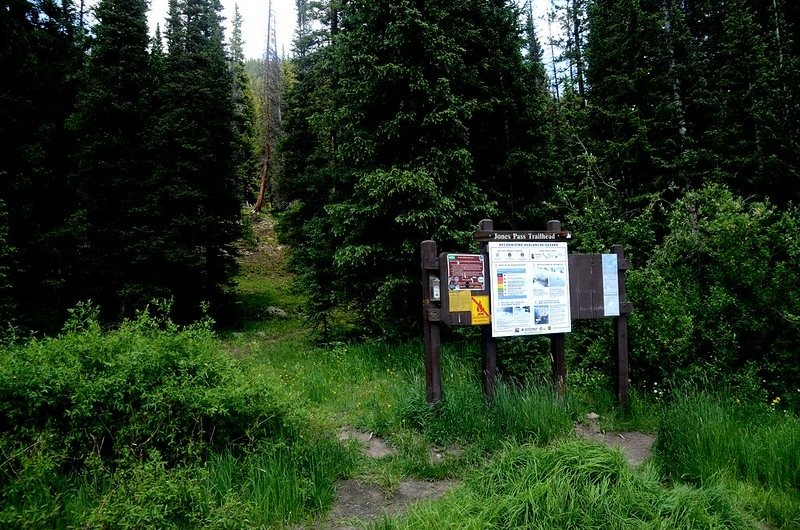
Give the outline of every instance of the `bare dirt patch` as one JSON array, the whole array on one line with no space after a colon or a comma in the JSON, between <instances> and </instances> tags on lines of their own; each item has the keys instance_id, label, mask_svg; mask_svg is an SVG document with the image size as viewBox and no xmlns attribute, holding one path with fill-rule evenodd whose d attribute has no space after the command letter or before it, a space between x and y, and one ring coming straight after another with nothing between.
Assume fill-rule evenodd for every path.
<instances>
[{"instance_id":1,"label":"bare dirt patch","mask_svg":"<svg viewBox=\"0 0 800 530\"><path fill-rule=\"evenodd\" d=\"M339 430L339 440L357 440L362 447L362 453L369 458L381 458L393 454L394 450L380 437L370 432L363 431L349 427L346 427Z\"/></svg>"},{"instance_id":2,"label":"bare dirt patch","mask_svg":"<svg viewBox=\"0 0 800 530\"><path fill-rule=\"evenodd\" d=\"M639 465L651 456L655 438L652 434L640 432L606 431L601 430L598 424L596 415L589 414L587 418L587 423L580 423L575 426L575 434L582 439L595 442L604 443L609 446L619 448L632 465Z\"/></svg>"},{"instance_id":3,"label":"bare dirt patch","mask_svg":"<svg viewBox=\"0 0 800 530\"><path fill-rule=\"evenodd\" d=\"M326 520L314 522L312 528L357 528L369 523L384 514L395 514L403 512L413 503L418 501L438 498L459 484L456 480L429 481L412 479L403 480L394 488L387 491L375 483L356 478L342 481L337 485L335 504ZM339 430L339 440L355 440L360 444L362 452L366 457L378 459L392 455L396 452L386 441L373 433L350 427L345 427ZM456 453L460 449L453 447L439 450L432 449L431 458L442 458Z\"/></svg>"},{"instance_id":4,"label":"bare dirt patch","mask_svg":"<svg viewBox=\"0 0 800 530\"><path fill-rule=\"evenodd\" d=\"M329 515L325 524L316 528L357 528L359 523L368 523L383 514L395 514L404 511L411 504L418 501L437 498L458 485L458 481L448 480L432 482L412 479L401 481L393 492L387 493L376 484L364 482L356 479L343 481L337 486L336 503Z\"/></svg>"}]
</instances>

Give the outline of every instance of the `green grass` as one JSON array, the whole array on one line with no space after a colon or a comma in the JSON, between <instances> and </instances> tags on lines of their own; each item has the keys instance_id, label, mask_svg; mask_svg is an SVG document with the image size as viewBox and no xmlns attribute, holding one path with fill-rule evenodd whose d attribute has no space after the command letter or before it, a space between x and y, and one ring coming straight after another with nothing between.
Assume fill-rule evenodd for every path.
<instances>
[{"instance_id":1,"label":"green grass","mask_svg":"<svg viewBox=\"0 0 800 530\"><path fill-rule=\"evenodd\" d=\"M676 394L675 401L665 410L661 417L656 447L658 460L664 468L666 476L676 482L686 482L703 487L716 487L720 484L734 492L744 506L775 527L800 528L800 421L792 415L759 403L737 403L735 399L717 394L683 391Z\"/></svg>"},{"instance_id":2,"label":"green grass","mask_svg":"<svg viewBox=\"0 0 800 530\"><path fill-rule=\"evenodd\" d=\"M652 465L636 471L629 466L619 452L601 446L580 441L569 440L545 447L508 445L487 465L470 476L462 486L437 502L418 505L407 514L397 517L386 517L374 527L383 529L406 528L543 529L564 528L661 528L665 529L694 528L752 528L754 521L738 507L729 493L719 488L699 489L684 485L669 487L662 484L658 470Z\"/></svg>"},{"instance_id":3,"label":"green grass","mask_svg":"<svg viewBox=\"0 0 800 530\"><path fill-rule=\"evenodd\" d=\"M229 528L283 527L321 520L334 501L335 483L340 478L356 477L391 490L404 478L462 480L462 485L438 501L417 504L405 515L381 519L378 528L752 528L763 521L771 528L800 528L800 431L797 418L762 405L744 405L703 393L677 393L669 403L632 391L630 408L617 409L607 374L578 370L569 373L567 399L555 397L548 383L498 384L496 399L487 402L481 390L479 345L469 333L454 333L442 349L443 400L435 405L426 404L422 342L315 344L311 324L302 317L303 301L280 255L258 256L259 240L272 235L252 231L239 280L242 320L216 338L202 326L182 331L169 323L142 321L105 334L95 326L52 341L34 342L13 352L0 351L1 413L17 419L25 412L33 419L0 425L0 528L72 527ZM572 426L590 411L599 413L602 429L658 431L657 456L635 469L616 450L573 439ZM337 441L335 432L346 425L384 436L395 452L379 460L362 457L355 444ZM110 432L124 443L112 460L94 443ZM514 352L516 364L535 363L540 376L548 360L530 357L522 343ZM111 430L92 427L98 412L118 419ZM128 450L160 440L159 451ZM269 305L285 310L286 318L265 311ZM226 426L226 439L208 423ZM178 443L205 432L191 444Z\"/></svg>"},{"instance_id":4,"label":"green grass","mask_svg":"<svg viewBox=\"0 0 800 530\"><path fill-rule=\"evenodd\" d=\"M738 404L731 399L705 393L680 393L673 404L662 415L658 433L657 449L661 460L673 478L701 483L711 480L720 475L726 475L733 479L776 488L800 490L800 421L790 415L754 404Z\"/></svg>"}]
</instances>

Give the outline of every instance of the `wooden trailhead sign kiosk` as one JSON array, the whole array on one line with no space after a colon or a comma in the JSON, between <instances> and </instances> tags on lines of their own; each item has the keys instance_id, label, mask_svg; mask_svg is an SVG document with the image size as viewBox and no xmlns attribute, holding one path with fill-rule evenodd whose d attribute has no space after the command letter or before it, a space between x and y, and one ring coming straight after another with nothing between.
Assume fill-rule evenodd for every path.
<instances>
[{"instance_id":1,"label":"wooden trailhead sign kiosk","mask_svg":"<svg viewBox=\"0 0 800 530\"><path fill-rule=\"evenodd\" d=\"M571 331L572 320L613 318L615 334L615 394L619 405L628 405L628 356L627 317L633 306L626 301L625 272L630 266L620 245L613 245L609 254L569 254L567 246L572 234L562 230L560 221L549 221L545 231L495 231L491 220L481 220L474 237L480 244L480 254L438 252L436 242L429 239L421 243L421 261L427 402L432 403L442 399L440 352L441 348L440 325L481 327L483 362L483 387L485 396L494 397L497 372L497 337L550 335L553 384L559 394L564 395L566 391L565 334Z\"/></svg>"}]
</instances>

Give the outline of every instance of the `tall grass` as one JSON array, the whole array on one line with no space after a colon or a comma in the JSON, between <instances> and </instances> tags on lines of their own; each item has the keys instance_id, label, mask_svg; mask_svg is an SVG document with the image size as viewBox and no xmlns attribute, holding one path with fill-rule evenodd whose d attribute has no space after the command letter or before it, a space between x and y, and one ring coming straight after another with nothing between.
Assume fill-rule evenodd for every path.
<instances>
[{"instance_id":1,"label":"tall grass","mask_svg":"<svg viewBox=\"0 0 800 530\"><path fill-rule=\"evenodd\" d=\"M675 401L662 415L656 444L657 460L661 463L667 477L675 481L683 481L709 487L724 487L733 492L742 507L765 520L773 527L786 528L800 528L800 422L796 417L770 408L762 404L741 404L728 397L699 392L681 391L676 394Z\"/></svg>"},{"instance_id":2,"label":"tall grass","mask_svg":"<svg viewBox=\"0 0 800 530\"><path fill-rule=\"evenodd\" d=\"M80 473L64 474L53 468L53 460L49 456L30 462L10 485L1 491L0 525L4 528L116 527L123 528L247 528L270 527L310 520L316 513L329 507L334 500L335 480L350 474L356 455L329 436L306 436L301 440L286 440L282 443L265 443L240 456L229 451L215 455L204 464L169 467L162 462L150 461L112 470L99 464Z\"/></svg>"},{"instance_id":3,"label":"tall grass","mask_svg":"<svg viewBox=\"0 0 800 530\"><path fill-rule=\"evenodd\" d=\"M432 406L425 402L421 382L418 378L415 385L405 385L396 421L419 430L432 443L441 445L456 443L476 445L484 450L493 451L504 442L546 444L558 437L563 436L571 430L574 411L570 401L557 397L548 385L517 386L498 383L494 399L487 400L483 393L480 381L476 375L461 371L448 377L443 400Z\"/></svg>"},{"instance_id":4,"label":"tall grass","mask_svg":"<svg viewBox=\"0 0 800 530\"><path fill-rule=\"evenodd\" d=\"M769 409L763 406L738 404L730 399L704 393L677 393L674 405L667 409L661 418L656 446L659 458L672 478L702 483L724 474L731 478L774 488L790 488L800 491L800 421L791 415Z\"/></svg>"},{"instance_id":5,"label":"tall grass","mask_svg":"<svg viewBox=\"0 0 800 530\"><path fill-rule=\"evenodd\" d=\"M246 517L239 517L238 521L246 521L251 526L267 526L282 522L298 522L331 505L334 499L335 481L347 475L352 469L355 459L355 453L346 450L332 438L322 438L306 439L303 444L290 447L283 445L266 446L243 458L227 453L220 455L208 463L206 489L213 492L219 506L236 504Z\"/></svg>"},{"instance_id":6,"label":"tall grass","mask_svg":"<svg viewBox=\"0 0 800 530\"><path fill-rule=\"evenodd\" d=\"M518 528L541 529L566 528L661 528L665 529L696 528L752 528L753 521L738 508L730 495L722 488L697 489L684 485L669 488L663 485L655 466L646 466L638 471L630 468L620 453L599 445L572 440L543 448L527 445L517 447L507 446L497 458L467 480L465 484L436 503L418 505L403 517L384 517L376 526L383 529L404 528L424 529L453 528Z\"/></svg>"}]
</instances>

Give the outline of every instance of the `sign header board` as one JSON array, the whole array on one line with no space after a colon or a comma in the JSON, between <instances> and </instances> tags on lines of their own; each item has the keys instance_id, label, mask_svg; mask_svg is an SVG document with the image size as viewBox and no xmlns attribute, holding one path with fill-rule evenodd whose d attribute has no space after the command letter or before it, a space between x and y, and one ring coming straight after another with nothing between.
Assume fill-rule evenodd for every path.
<instances>
[{"instance_id":1,"label":"sign header board","mask_svg":"<svg viewBox=\"0 0 800 530\"><path fill-rule=\"evenodd\" d=\"M571 239L571 233L566 231L476 231L473 235L474 239L480 242L503 241L509 242L532 241L567 241Z\"/></svg>"}]
</instances>

